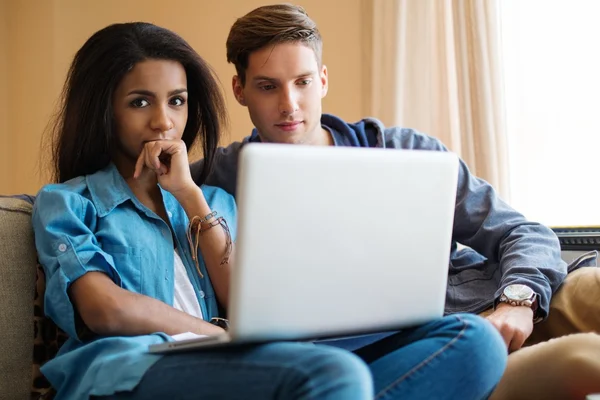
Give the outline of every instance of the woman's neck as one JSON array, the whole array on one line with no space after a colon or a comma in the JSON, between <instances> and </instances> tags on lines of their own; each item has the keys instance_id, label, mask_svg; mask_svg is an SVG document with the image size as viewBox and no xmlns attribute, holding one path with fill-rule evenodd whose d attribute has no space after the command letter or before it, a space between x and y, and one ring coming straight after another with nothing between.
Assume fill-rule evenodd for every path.
<instances>
[{"instance_id":1,"label":"woman's neck","mask_svg":"<svg viewBox=\"0 0 600 400\"><path fill-rule=\"evenodd\" d=\"M121 156L122 157L114 157L113 162L120 174L134 193L139 197L138 193L152 194L160 191L157 185L158 183L156 174L146 167L138 178L134 178L135 165L135 161L129 159Z\"/></svg>"},{"instance_id":2,"label":"woman's neck","mask_svg":"<svg viewBox=\"0 0 600 400\"><path fill-rule=\"evenodd\" d=\"M167 215L162 196L157 180L156 173L148 168L144 168L140 176L134 179L135 163L137 161L121 155L113 158L113 162L117 169L128 185L136 198L145 206L169 224L169 219Z\"/></svg>"},{"instance_id":3,"label":"woman's neck","mask_svg":"<svg viewBox=\"0 0 600 400\"><path fill-rule=\"evenodd\" d=\"M162 218L163 220L168 221L165 210L161 191L158 185L158 181L155 172L145 167L140 176L134 179L135 162L131 160L121 157L116 157L112 160L117 169L129 187L136 198L145 206Z\"/></svg>"}]
</instances>

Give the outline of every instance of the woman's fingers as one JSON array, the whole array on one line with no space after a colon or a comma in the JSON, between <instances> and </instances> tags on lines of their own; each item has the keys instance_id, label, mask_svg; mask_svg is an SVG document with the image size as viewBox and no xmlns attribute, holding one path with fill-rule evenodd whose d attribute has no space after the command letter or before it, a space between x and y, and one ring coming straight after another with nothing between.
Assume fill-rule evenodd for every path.
<instances>
[{"instance_id":1,"label":"woman's fingers","mask_svg":"<svg viewBox=\"0 0 600 400\"><path fill-rule=\"evenodd\" d=\"M153 141L155 142L150 142L146 144L145 148L146 160L146 165L151 169L158 173L160 173L161 164L159 158L162 151L161 144L160 146L160 141Z\"/></svg>"},{"instance_id":2,"label":"woman's fingers","mask_svg":"<svg viewBox=\"0 0 600 400\"><path fill-rule=\"evenodd\" d=\"M143 148L142 151L139 155L136 161L133 178L136 179L140 176L143 170L144 166L144 159L145 155L144 154L145 152Z\"/></svg>"},{"instance_id":3,"label":"woman's fingers","mask_svg":"<svg viewBox=\"0 0 600 400\"><path fill-rule=\"evenodd\" d=\"M134 173L134 178L138 178L145 167L146 167L152 170L160 176L169 172L169 165L172 158L171 156L181 152L182 151L186 155L185 146L182 141L162 140L157 140L145 143L143 148L136 162ZM170 161L166 163L161 161L161 159L166 160Z\"/></svg>"}]
</instances>

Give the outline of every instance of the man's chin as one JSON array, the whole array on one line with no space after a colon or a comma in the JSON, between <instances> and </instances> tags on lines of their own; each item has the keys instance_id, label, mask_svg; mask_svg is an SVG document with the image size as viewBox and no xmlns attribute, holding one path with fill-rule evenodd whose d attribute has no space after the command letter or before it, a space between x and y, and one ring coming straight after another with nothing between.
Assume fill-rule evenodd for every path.
<instances>
[{"instance_id":1,"label":"man's chin","mask_svg":"<svg viewBox=\"0 0 600 400\"><path fill-rule=\"evenodd\" d=\"M270 135L268 137L261 136L261 141L266 143L287 144L301 144L305 143L305 137L301 134L290 133L286 134L279 133L277 134Z\"/></svg>"}]
</instances>

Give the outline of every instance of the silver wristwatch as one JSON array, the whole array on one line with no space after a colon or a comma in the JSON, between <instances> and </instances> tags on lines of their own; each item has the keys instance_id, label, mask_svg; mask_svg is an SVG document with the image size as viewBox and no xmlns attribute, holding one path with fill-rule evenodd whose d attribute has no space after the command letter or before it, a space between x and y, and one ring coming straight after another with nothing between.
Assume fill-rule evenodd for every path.
<instances>
[{"instance_id":1,"label":"silver wristwatch","mask_svg":"<svg viewBox=\"0 0 600 400\"><path fill-rule=\"evenodd\" d=\"M531 308L534 313L534 319L536 319L538 304L538 295L528 286L521 284L512 284L505 287L497 303L505 303L514 306L525 306Z\"/></svg>"},{"instance_id":2,"label":"silver wristwatch","mask_svg":"<svg viewBox=\"0 0 600 400\"><path fill-rule=\"evenodd\" d=\"M504 288L503 292L498 301L509 304L513 306L523 306L532 307L535 300L537 296L535 292L529 287L525 285L521 284L513 284Z\"/></svg>"}]
</instances>

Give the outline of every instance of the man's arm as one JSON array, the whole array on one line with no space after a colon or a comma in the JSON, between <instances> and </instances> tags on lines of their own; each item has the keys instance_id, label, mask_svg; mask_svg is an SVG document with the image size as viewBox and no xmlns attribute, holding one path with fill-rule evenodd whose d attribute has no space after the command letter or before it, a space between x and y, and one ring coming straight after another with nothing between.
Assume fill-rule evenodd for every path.
<instances>
[{"instance_id":1,"label":"man's arm","mask_svg":"<svg viewBox=\"0 0 600 400\"><path fill-rule=\"evenodd\" d=\"M549 310L549 303L553 292L560 286L566 275L566 263L560 258L560 245L556 236L551 229L538 223L529 221L500 198L490 184L472 175L465 163L461 159L459 171L454 223L453 240L470 247L487 258L490 262L499 263L501 270L500 284L492 300L498 299L507 285L520 283L529 286L539 295L539 317L545 317ZM382 132L387 147L417 150L448 151L446 147L438 140L410 129L390 128L381 131L382 125L374 125Z\"/></svg>"},{"instance_id":2,"label":"man's arm","mask_svg":"<svg viewBox=\"0 0 600 400\"><path fill-rule=\"evenodd\" d=\"M532 289L537 295L537 309L535 317L530 308L525 306L513 306L501 303L487 319L498 329L505 341L509 352L520 349L533 330L533 318L545 318L548 314L551 297L563 281L567 273L566 263L560 258L560 245L556 236L550 229L540 224L529 221L522 215L513 209L499 197L488 183L471 175L466 166L462 162L457 195L457 204L455 212L454 236L455 240L472 248L494 262L498 262L501 270L500 282L492 300L497 301L506 287L513 284L523 284Z\"/></svg>"},{"instance_id":3,"label":"man's arm","mask_svg":"<svg viewBox=\"0 0 600 400\"><path fill-rule=\"evenodd\" d=\"M529 221L500 198L490 184L472 175L465 163L461 159L459 171L453 235L453 240L470 247L487 258L491 262L500 265L501 275L496 292L482 294L490 297L489 302L497 301L506 287L512 284L522 284L531 288L537 295L537 317L547 317L551 297L563 281L567 273L567 266L560 256L560 245L556 236L550 229L540 224ZM506 342L510 351L520 348L533 329L533 313L530 308L523 306L513 306L502 303L488 318L499 330ZM378 125L385 138L386 147L419 150L448 151L440 141L409 129L391 128L382 131Z\"/></svg>"},{"instance_id":4,"label":"man's arm","mask_svg":"<svg viewBox=\"0 0 600 400\"><path fill-rule=\"evenodd\" d=\"M493 298L498 299L506 286L513 284L523 284L528 286L538 294L538 316L543 317L547 315L552 294L560 285L566 276L566 263L560 258L560 245L556 236L549 228L541 224L529 221L500 198L488 183L472 175L462 160L459 175L453 239L472 248L493 262L498 262L501 269L501 282Z\"/></svg>"},{"instance_id":5,"label":"man's arm","mask_svg":"<svg viewBox=\"0 0 600 400\"><path fill-rule=\"evenodd\" d=\"M243 142L235 142L226 147L219 147L215 156L213 168L205 182L200 182L200 178L204 165L204 160L202 159L191 164L190 167L192 178L197 185L205 184L222 188L235 198L236 194L238 158L243 145L248 141L244 140Z\"/></svg>"}]
</instances>

